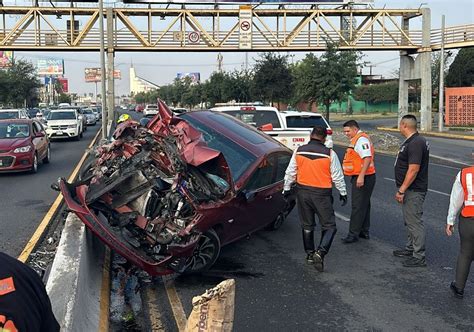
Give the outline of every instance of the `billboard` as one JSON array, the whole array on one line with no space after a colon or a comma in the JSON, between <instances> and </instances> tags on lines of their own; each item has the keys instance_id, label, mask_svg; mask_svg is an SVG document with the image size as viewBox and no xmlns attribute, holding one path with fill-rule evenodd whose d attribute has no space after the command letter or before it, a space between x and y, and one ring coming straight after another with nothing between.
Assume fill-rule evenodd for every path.
<instances>
[{"instance_id":1,"label":"billboard","mask_svg":"<svg viewBox=\"0 0 474 332\"><path fill-rule=\"evenodd\" d=\"M192 73L177 73L177 79L181 80L182 79L187 78L185 77L190 77L192 83L199 83L200 81L200 73L196 72Z\"/></svg>"},{"instance_id":2,"label":"billboard","mask_svg":"<svg viewBox=\"0 0 474 332\"><path fill-rule=\"evenodd\" d=\"M56 76L63 75L64 73L64 63L62 59L38 59L37 62L38 75L43 76Z\"/></svg>"},{"instance_id":3,"label":"billboard","mask_svg":"<svg viewBox=\"0 0 474 332\"><path fill-rule=\"evenodd\" d=\"M100 82L101 80L101 68L85 68L85 82ZM114 79L121 79L121 71L116 69L113 72Z\"/></svg>"},{"instance_id":4,"label":"billboard","mask_svg":"<svg viewBox=\"0 0 474 332\"><path fill-rule=\"evenodd\" d=\"M58 78L57 80L61 86L62 90L62 92L66 93L70 92L68 90L68 79L66 78Z\"/></svg>"},{"instance_id":5,"label":"billboard","mask_svg":"<svg viewBox=\"0 0 474 332\"><path fill-rule=\"evenodd\" d=\"M7 68L12 66L13 64L13 51L0 51L0 69L3 68Z\"/></svg>"}]
</instances>

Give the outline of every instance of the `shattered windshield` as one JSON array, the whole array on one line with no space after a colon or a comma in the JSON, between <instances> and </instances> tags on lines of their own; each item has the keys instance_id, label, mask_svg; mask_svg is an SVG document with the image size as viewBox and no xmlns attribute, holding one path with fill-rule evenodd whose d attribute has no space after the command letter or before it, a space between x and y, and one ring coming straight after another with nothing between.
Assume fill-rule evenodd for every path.
<instances>
[{"instance_id":1,"label":"shattered windshield","mask_svg":"<svg viewBox=\"0 0 474 332\"><path fill-rule=\"evenodd\" d=\"M200 122L187 114L184 114L180 116L183 118L203 134L203 138L209 147L218 151L222 152L230 168L234 181L238 180L241 176L256 159L256 157L240 146L215 130ZM249 133L253 134L253 132L247 130L247 134ZM263 140L261 136L259 140ZM231 131L233 128L229 128Z\"/></svg>"}]
</instances>

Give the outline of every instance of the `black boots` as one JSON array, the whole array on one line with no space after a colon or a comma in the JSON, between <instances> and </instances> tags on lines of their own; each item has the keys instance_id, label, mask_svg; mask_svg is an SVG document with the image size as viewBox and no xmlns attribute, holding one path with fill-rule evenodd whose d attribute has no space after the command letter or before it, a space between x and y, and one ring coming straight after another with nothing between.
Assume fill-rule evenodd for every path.
<instances>
[{"instance_id":1,"label":"black boots","mask_svg":"<svg viewBox=\"0 0 474 332\"><path fill-rule=\"evenodd\" d=\"M323 230L321 236L320 242L318 248L314 253L312 256L314 263L313 263L315 267L319 272L323 272L324 270L324 258L327 253L328 253L334 238L337 231L337 229L330 229L328 230Z\"/></svg>"},{"instance_id":2,"label":"black boots","mask_svg":"<svg viewBox=\"0 0 474 332\"><path fill-rule=\"evenodd\" d=\"M307 230L303 229L302 231L303 239L304 249L307 254L306 260L308 264L314 264L314 262L313 255L315 251L314 238L314 231L310 230Z\"/></svg>"},{"instance_id":3,"label":"black boots","mask_svg":"<svg viewBox=\"0 0 474 332\"><path fill-rule=\"evenodd\" d=\"M450 288L456 298L462 299L464 294L464 293L463 289L459 289L456 285L456 284L453 280L450 285Z\"/></svg>"}]
</instances>

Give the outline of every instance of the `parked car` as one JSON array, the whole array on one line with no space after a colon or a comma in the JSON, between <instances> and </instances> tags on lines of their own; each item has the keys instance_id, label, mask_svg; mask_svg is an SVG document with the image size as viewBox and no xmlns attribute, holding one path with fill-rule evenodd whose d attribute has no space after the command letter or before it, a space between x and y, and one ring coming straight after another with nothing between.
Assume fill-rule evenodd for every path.
<instances>
[{"instance_id":1,"label":"parked car","mask_svg":"<svg viewBox=\"0 0 474 332\"><path fill-rule=\"evenodd\" d=\"M58 108L59 109L67 109L71 108L71 105L68 103L59 103Z\"/></svg>"},{"instance_id":2,"label":"parked car","mask_svg":"<svg viewBox=\"0 0 474 332\"><path fill-rule=\"evenodd\" d=\"M189 111L185 108L170 108L172 112L176 115L182 114L187 112Z\"/></svg>"},{"instance_id":3,"label":"parked car","mask_svg":"<svg viewBox=\"0 0 474 332\"><path fill-rule=\"evenodd\" d=\"M155 116L158 112L158 106L155 104L150 104L146 105L143 111L143 115L146 117L151 117Z\"/></svg>"},{"instance_id":4,"label":"parked car","mask_svg":"<svg viewBox=\"0 0 474 332\"><path fill-rule=\"evenodd\" d=\"M294 206L294 199L285 200L282 194L284 174L292 154L290 150L254 128L230 116L218 112L206 111L189 112L175 118L164 104L159 103L159 115L152 119L145 128L130 120L118 125L114 134L115 142L97 148L97 159L81 171L80 181L70 184L60 178L58 188L64 196L67 206L105 243L129 261L153 275L160 275L178 272L199 272L210 268L218 258L221 246L231 243L266 226L277 230Z\"/></svg>"},{"instance_id":5,"label":"parked car","mask_svg":"<svg viewBox=\"0 0 474 332\"><path fill-rule=\"evenodd\" d=\"M294 149L301 145L306 144L309 140L310 133L313 127L317 125L321 125L325 127L327 131L327 135L325 145L329 148L333 148L332 130L325 118L320 113L289 111L278 111L276 107L253 105L238 105L219 106L212 109L213 110L226 113L236 117L241 120L260 129L280 142L290 148Z\"/></svg>"},{"instance_id":6,"label":"parked car","mask_svg":"<svg viewBox=\"0 0 474 332\"><path fill-rule=\"evenodd\" d=\"M142 105L136 105L134 110L137 112L143 112L144 108L144 106Z\"/></svg>"},{"instance_id":7,"label":"parked car","mask_svg":"<svg viewBox=\"0 0 474 332\"><path fill-rule=\"evenodd\" d=\"M5 120L0 120L0 172L29 171L36 173L40 162L49 163L51 159L50 148L50 142L41 123L35 120L23 119L7 119Z\"/></svg>"},{"instance_id":8,"label":"parked car","mask_svg":"<svg viewBox=\"0 0 474 332\"><path fill-rule=\"evenodd\" d=\"M83 129L82 131L83 121L82 117L76 109L59 109L57 110L51 110L47 117L47 127L46 132L49 138L73 138L79 140L83 135Z\"/></svg>"},{"instance_id":9,"label":"parked car","mask_svg":"<svg viewBox=\"0 0 474 332\"><path fill-rule=\"evenodd\" d=\"M0 120L3 119L29 119L29 116L25 109L0 109Z\"/></svg>"},{"instance_id":10,"label":"parked car","mask_svg":"<svg viewBox=\"0 0 474 332\"><path fill-rule=\"evenodd\" d=\"M93 125L95 126L98 120L97 116L93 112L91 109L83 109L83 116L85 116L86 120L86 125Z\"/></svg>"}]
</instances>

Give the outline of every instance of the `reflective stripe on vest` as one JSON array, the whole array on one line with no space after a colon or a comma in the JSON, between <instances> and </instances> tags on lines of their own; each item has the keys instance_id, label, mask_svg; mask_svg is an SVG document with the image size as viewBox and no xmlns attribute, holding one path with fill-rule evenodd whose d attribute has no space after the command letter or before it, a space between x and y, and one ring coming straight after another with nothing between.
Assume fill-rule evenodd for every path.
<instances>
[{"instance_id":1,"label":"reflective stripe on vest","mask_svg":"<svg viewBox=\"0 0 474 332\"><path fill-rule=\"evenodd\" d=\"M298 169L296 183L306 186L318 188L332 188L331 165L331 159L330 155L323 153L318 153L307 151L297 151L296 156L296 161Z\"/></svg>"},{"instance_id":2,"label":"reflective stripe on vest","mask_svg":"<svg viewBox=\"0 0 474 332\"><path fill-rule=\"evenodd\" d=\"M375 153L373 145L368 135L364 132L360 132L352 138L349 146L346 151L343 161L343 167L344 175L349 176L359 175L362 169L363 160L355 150L355 146L359 138L364 137L368 139L370 143L371 157L370 163L365 175L371 175L376 173L374 163L374 159Z\"/></svg>"},{"instance_id":3,"label":"reflective stripe on vest","mask_svg":"<svg viewBox=\"0 0 474 332\"><path fill-rule=\"evenodd\" d=\"M474 166L472 167L464 168L461 172L461 183L463 188L464 194L464 206L461 212L462 216L467 218L474 217Z\"/></svg>"}]
</instances>

